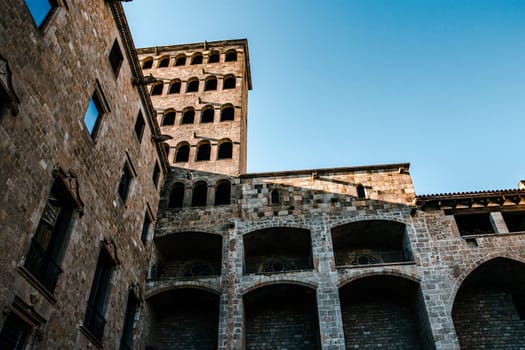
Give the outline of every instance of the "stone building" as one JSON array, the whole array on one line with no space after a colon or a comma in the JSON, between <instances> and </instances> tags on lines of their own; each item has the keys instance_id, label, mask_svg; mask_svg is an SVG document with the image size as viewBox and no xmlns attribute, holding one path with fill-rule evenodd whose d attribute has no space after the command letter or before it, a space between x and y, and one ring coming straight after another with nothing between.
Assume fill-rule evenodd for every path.
<instances>
[{"instance_id":1,"label":"stone building","mask_svg":"<svg viewBox=\"0 0 525 350\"><path fill-rule=\"evenodd\" d=\"M417 196L406 163L250 174L246 172L248 91L252 88L247 40L231 40L135 49L120 3L113 1L41 1L42 7L35 7L35 1L0 0L0 170L0 223L3 235L0 258L0 349L257 349L464 349L525 349L525 182L517 189Z\"/></svg>"}]
</instances>

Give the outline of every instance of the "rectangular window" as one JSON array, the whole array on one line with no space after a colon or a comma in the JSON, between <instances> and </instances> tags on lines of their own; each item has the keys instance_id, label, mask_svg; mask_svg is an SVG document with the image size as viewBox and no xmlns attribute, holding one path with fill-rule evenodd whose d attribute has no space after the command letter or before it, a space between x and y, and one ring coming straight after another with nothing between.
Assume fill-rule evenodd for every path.
<instances>
[{"instance_id":1,"label":"rectangular window","mask_svg":"<svg viewBox=\"0 0 525 350\"><path fill-rule=\"evenodd\" d=\"M6 319L3 326L2 330L0 334L0 349L17 350L21 350L25 349L26 342L32 330L31 325L26 322L21 318L15 314L16 313L11 312Z\"/></svg>"},{"instance_id":2,"label":"rectangular window","mask_svg":"<svg viewBox=\"0 0 525 350\"><path fill-rule=\"evenodd\" d=\"M91 289L85 316L84 321L84 326L96 339L101 340L103 335L104 329L106 323L105 314L110 283L110 279L114 264L107 252L101 249L98 259L95 273Z\"/></svg>"},{"instance_id":3,"label":"rectangular window","mask_svg":"<svg viewBox=\"0 0 525 350\"><path fill-rule=\"evenodd\" d=\"M149 230L151 224L151 220L147 212L145 214L142 230L141 236L141 240L144 244L146 242L148 238Z\"/></svg>"},{"instance_id":4,"label":"rectangular window","mask_svg":"<svg viewBox=\"0 0 525 350\"><path fill-rule=\"evenodd\" d=\"M138 300L132 292L129 292L128 299L121 340L120 346L120 350L131 350L133 347L134 325L137 312L139 304Z\"/></svg>"},{"instance_id":5,"label":"rectangular window","mask_svg":"<svg viewBox=\"0 0 525 350\"><path fill-rule=\"evenodd\" d=\"M115 76L118 76L119 71L122 63L123 61L123 56L117 40L115 38L115 40L109 54L109 60Z\"/></svg>"},{"instance_id":6,"label":"rectangular window","mask_svg":"<svg viewBox=\"0 0 525 350\"><path fill-rule=\"evenodd\" d=\"M101 101L97 93L95 92L92 97L89 103L88 107L84 116L84 123L88 130L91 136L94 138L98 129L103 111Z\"/></svg>"},{"instance_id":7,"label":"rectangular window","mask_svg":"<svg viewBox=\"0 0 525 350\"><path fill-rule=\"evenodd\" d=\"M155 185L156 187L158 184L158 183L160 176L160 168L157 162L156 161L155 165L152 178Z\"/></svg>"},{"instance_id":8,"label":"rectangular window","mask_svg":"<svg viewBox=\"0 0 525 350\"><path fill-rule=\"evenodd\" d=\"M25 0L26 5L33 18L33 19L38 27L41 28L53 10L56 6L56 2L51 0Z\"/></svg>"},{"instance_id":9,"label":"rectangular window","mask_svg":"<svg viewBox=\"0 0 525 350\"><path fill-rule=\"evenodd\" d=\"M128 164L126 163L123 168L123 171L119 185L118 190L119 195L121 199L125 202L128 196L129 189L132 179L132 174Z\"/></svg>"},{"instance_id":10,"label":"rectangular window","mask_svg":"<svg viewBox=\"0 0 525 350\"><path fill-rule=\"evenodd\" d=\"M494 229L491 222L489 213L481 213L479 214L469 214L455 215L456 223L460 232L462 236L468 235L472 235L489 234L494 233Z\"/></svg>"},{"instance_id":11,"label":"rectangular window","mask_svg":"<svg viewBox=\"0 0 525 350\"><path fill-rule=\"evenodd\" d=\"M56 180L48 197L48 198L36 232L31 242L30 248L25 260L24 266L49 292L53 293L59 274L62 272L59 266L61 260L64 252L74 207L72 200L68 197L67 190Z\"/></svg>"},{"instance_id":12,"label":"rectangular window","mask_svg":"<svg viewBox=\"0 0 525 350\"><path fill-rule=\"evenodd\" d=\"M509 231L510 232L520 232L525 231L525 212L502 212L502 215Z\"/></svg>"},{"instance_id":13,"label":"rectangular window","mask_svg":"<svg viewBox=\"0 0 525 350\"><path fill-rule=\"evenodd\" d=\"M145 126L145 122L141 111L140 110L136 120L135 127L135 132L137 137L139 141L141 141L143 136Z\"/></svg>"},{"instance_id":14,"label":"rectangular window","mask_svg":"<svg viewBox=\"0 0 525 350\"><path fill-rule=\"evenodd\" d=\"M0 84L0 119L8 109L11 103L11 99L6 91L4 90L3 85L4 84Z\"/></svg>"}]
</instances>

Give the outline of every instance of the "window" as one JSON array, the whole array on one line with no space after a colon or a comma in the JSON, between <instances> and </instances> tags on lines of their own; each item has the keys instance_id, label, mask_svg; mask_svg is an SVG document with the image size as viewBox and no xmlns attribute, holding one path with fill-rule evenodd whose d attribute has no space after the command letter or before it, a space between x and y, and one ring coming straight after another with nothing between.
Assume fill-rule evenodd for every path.
<instances>
[{"instance_id":1,"label":"window","mask_svg":"<svg viewBox=\"0 0 525 350\"><path fill-rule=\"evenodd\" d=\"M176 149L176 153L175 162L187 162L189 159L189 154L190 148L188 144L186 143L182 143L184 144L179 144Z\"/></svg>"},{"instance_id":2,"label":"window","mask_svg":"<svg viewBox=\"0 0 525 350\"><path fill-rule=\"evenodd\" d=\"M158 162L155 163L153 174L152 177L153 182L155 186L156 188L157 186L159 181L160 175L160 168L158 164Z\"/></svg>"},{"instance_id":3,"label":"window","mask_svg":"<svg viewBox=\"0 0 525 350\"><path fill-rule=\"evenodd\" d=\"M54 291L59 274L62 272L59 265L64 253L70 226L75 205L64 185L59 180L55 180L50 193L35 234L31 242L30 248L25 260L24 267L51 293Z\"/></svg>"},{"instance_id":4,"label":"window","mask_svg":"<svg viewBox=\"0 0 525 350\"><path fill-rule=\"evenodd\" d=\"M161 82L154 85L153 86L151 90L151 95L161 95L163 90L163 83Z\"/></svg>"},{"instance_id":5,"label":"window","mask_svg":"<svg viewBox=\"0 0 525 350\"><path fill-rule=\"evenodd\" d=\"M192 200L192 206L206 206L207 200L207 184L204 182L198 182L194 187L193 191Z\"/></svg>"},{"instance_id":6,"label":"window","mask_svg":"<svg viewBox=\"0 0 525 350\"><path fill-rule=\"evenodd\" d=\"M519 212L501 212L509 232L520 232L525 231L525 212L521 211L517 211Z\"/></svg>"},{"instance_id":7,"label":"window","mask_svg":"<svg viewBox=\"0 0 525 350\"><path fill-rule=\"evenodd\" d=\"M183 113L181 124L192 124L194 123L195 111L193 108L187 108Z\"/></svg>"},{"instance_id":8,"label":"window","mask_svg":"<svg viewBox=\"0 0 525 350\"><path fill-rule=\"evenodd\" d=\"M217 79L215 76L211 76L206 79L204 89L206 91L217 90Z\"/></svg>"},{"instance_id":9,"label":"window","mask_svg":"<svg viewBox=\"0 0 525 350\"><path fill-rule=\"evenodd\" d=\"M8 93L4 89L3 84L0 83L0 118L3 116L6 111L10 108L11 102L11 98L10 98Z\"/></svg>"},{"instance_id":10,"label":"window","mask_svg":"<svg viewBox=\"0 0 525 350\"><path fill-rule=\"evenodd\" d=\"M11 311L6 319L3 326L2 330L0 334L0 349L13 350L22 350L26 348L27 339L32 331L31 325L17 315Z\"/></svg>"},{"instance_id":11,"label":"window","mask_svg":"<svg viewBox=\"0 0 525 350\"><path fill-rule=\"evenodd\" d=\"M224 78L223 87L223 89L234 89L236 85L236 80L234 76L228 76Z\"/></svg>"},{"instance_id":12,"label":"window","mask_svg":"<svg viewBox=\"0 0 525 350\"><path fill-rule=\"evenodd\" d=\"M175 113L174 111L170 111L170 112L165 113L162 119L161 126L172 125L174 125L175 121Z\"/></svg>"},{"instance_id":13,"label":"window","mask_svg":"<svg viewBox=\"0 0 525 350\"><path fill-rule=\"evenodd\" d=\"M147 59L146 57L143 61L142 69L151 69L153 64L153 58L149 57Z\"/></svg>"},{"instance_id":14,"label":"window","mask_svg":"<svg viewBox=\"0 0 525 350\"><path fill-rule=\"evenodd\" d=\"M229 182L228 181L224 181L224 182L219 183L216 188L215 199L215 205L221 205L230 204L231 190L231 186Z\"/></svg>"},{"instance_id":15,"label":"window","mask_svg":"<svg viewBox=\"0 0 525 350\"><path fill-rule=\"evenodd\" d=\"M205 161L210 160L211 146L209 142L203 142L198 145L196 161Z\"/></svg>"},{"instance_id":16,"label":"window","mask_svg":"<svg viewBox=\"0 0 525 350\"><path fill-rule=\"evenodd\" d=\"M220 121L233 121L234 119L234 107L230 105L228 105L224 107L223 108L221 111L221 116Z\"/></svg>"},{"instance_id":17,"label":"window","mask_svg":"<svg viewBox=\"0 0 525 350\"><path fill-rule=\"evenodd\" d=\"M170 58L168 57L163 57L159 59L158 68L162 68L167 67L169 66Z\"/></svg>"},{"instance_id":18,"label":"window","mask_svg":"<svg viewBox=\"0 0 525 350\"><path fill-rule=\"evenodd\" d=\"M119 185L118 189L118 193L121 199L122 199L125 203L128 196L129 189L131 184L132 176L132 174L128 164L126 163L124 167L123 166L123 171Z\"/></svg>"},{"instance_id":19,"label":"window","mask_svg":"<svg viewBox=\"0 0 525 350\"><path fill-rule=\"evenodd\" d=\"M183 183L179 182L178 182L173 185L170 194L168 207L171 208L181 208L183 207L184 197L185 187Z\"/></svg>"},{"instance_id":20,"label":"window","mask_svg":"<svg viewBox=\"0 0 525 350\"><path fill-rule=\"evenodd\" d=\"M184 66L186 62L186 57L185 55L181 55L181 56L176 57L175 66Z\"/></svg>"},{"instance_id":21,"label":"window","mask_svg":"<svg viewBox=\"0 0 525 350\"><path fill-rule=\"evenodd\" d=\"M106 322L105 318L105 312L109 290L110 280L114 264L108 253L103 248L99 254L94 277L92 284L89 298L84 319L84 327L91 332L94 337L100 341L102 338Z\"/></svg>"},{"instance_id":22,"label":"window","mask_svg":"<svg viewBox=\"0 0 525 350\"><path fill-rule=\"evenodd\" d=\"M115 38L115 40L109 54L109 60L115 76L118 76L118 73L120 68L123 61L123 56L119 45L117 40Z\"/></svg>"},{"instance_id":23,"label":"window","mask_svg":"<svg viewBox=\"0 0 525 350\"><path fill-rule=\"evenodd\" d=\"M208 106L204 107L201 113L201 123L213 123L214 119L214 108L211 106Z\"/></svg>"},{"instance_id":24,"label":"window","mask_svg":"<svg viewBox=\"0 0 525 350\"><path fill-rule=\"evenodd\" d=\"M220 56L219 52L215 51L214 51L209 54L208 64L209 63L215 63L219 62L220 58Z\"/></svg>"},{"instance_id":25,"label":"window","mask_svg":"<svg viewBox=\"0 0 525 350\"><path fill-rule=\"evenodd\" d=\"M151 223L150 215L149 217L147 210L144 217L144 218L142 230L141 235L141 240L144 244L146 242L148 238L149 230Z\"/></svg>"},{"instance_id":26,"label":"window","mask_svg":"<svg viewBox=\"0 0 525 350\"><path fill-rule=\"evenodd\" d=\"M201 53L197 53L192 57L191 64L193 65L198 64L202 64L203 60L203 57Z\"/></svg>"},{"instance_id":27,"label":"window","mask_svg":"<svg viewBox=\"0 0 525 350\"><path fill-rule=\"evenodd\" d=\"M231 159L232 157L232 142L230 141L225 141L221 143L220 142L218 153L218 159Z\"/></svg>"},{"instance_id":28,"label":"window","mask_svg":"<svg viewBox=\"0 0 525 350\"><path fill-rule=\"evenodd\" d=\"M186 92L197 92L199 87L199 80L196 78L191 78L188 80Z\"/></svg>"},{"instance_id":29,"label":"window","mask_svg":"<svg viewBox=\"0 0 525 350\"><path fill-rule=\"evenodd\" d=\"M231 50L227 52L225 56L225 62L236 61L237 61L237 52L235 50Z\"/></svg>"},{"instance_id":30,"label":"window","mask_svg":"<svg viewBox=\"0 0 525 350\"><path fill-rule=\"evenodd\" d=\"M133 347L133 341L135 318L139 304L139 302L137 298L131 290L128 295L128 299L126 309L120 346L120 350L131 350Z\"/></svg>"},{"instance_id":31,"label":"window","mask_svg":"<svg viewBox=\"0 0 525 350\"><path fill-rule=\"evenodd\" d=\"M168 94L176 94L180 93L181 87L181 83L179 80L175 80L177 81L172 82L170 86L169 87Z\"/></svg>"},{"instance_id":32,"label":"window","mask_svg":"<svg viewBox=\"0 0 525 350\"><path fill-rule=\"evenodd\" d=\"M33 19L38 27L41 28L51 13L53 9L57 6L56 2L53 0L25 0L26 5L33 18Z\"/></svg>"},{"instance_id":33,"label":"window","mask_svg":"<svg viewBox=\"0 0 525 350\"><path fill-rule=\"evenodd\" d=\"M134 131L135 129L135 133L139 141L143 140L142 139L145 127L145 122L141 111L139 111L135 124Z\"/></svg>"},{"instance_id":34,"label":"window","mask_svg":"<svg viewBox=\"0 0 525 350\"><path fill-rule=\"evenodd\" d=\"M461 235L471 235L486 234L495 233L491 222L489 213L480 213L478 214L469 214L455 215L455 220Z\"/></svg>"},{"instance_id":35,"label":"window","mask_svg":"<svg viewBox=\"0 0 525 350\"><path fill-rule=\"evenodd\" d=\"M356 188L357 196L359 199L363 199L366 198L366 194L364 186L362 184L358 184Z\"/></svg>"},{"instance_id":36,"label":"window","mask_svg":"<svg viewBox=\"0 0 525 350\"><path fill-rule=\"evenodd\" d=\"M280 202L279 195L279 191L277 190L272 190L271 193L271 204L279 204Z\"/></svg>"},{"instance_id":37,"label":"window","mask_svg":"<svg viewBox=\"0 0 525 350\"><path fill-rule=\"evenodd\" d=\"M86 111L84 117L84 123L88 130L93 139L95 137L99 128L101 118L103 114L103 110L101 100L97 92L95 92L92 97L89 103Z\"/></svg>"}]
</instances>

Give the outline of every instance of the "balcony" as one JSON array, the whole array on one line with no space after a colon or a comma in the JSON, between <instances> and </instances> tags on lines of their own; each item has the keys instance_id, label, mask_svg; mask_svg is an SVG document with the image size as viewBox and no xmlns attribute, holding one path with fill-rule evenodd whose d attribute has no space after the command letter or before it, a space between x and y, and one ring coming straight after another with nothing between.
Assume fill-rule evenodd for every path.
<instances>
[{"instance_id":1,"label":"balcony","mask_svg":"<svg viewBox=\"0 0 525 350\"><path fill-rule=\"evenodd\" d=\"M24 266L51 294L54 291L57 281L59 275L62 271L52 258L48 256L46 251L41 247L35 239L33 239L28 253L25 260Z\"/></svg>"}]
</instances>

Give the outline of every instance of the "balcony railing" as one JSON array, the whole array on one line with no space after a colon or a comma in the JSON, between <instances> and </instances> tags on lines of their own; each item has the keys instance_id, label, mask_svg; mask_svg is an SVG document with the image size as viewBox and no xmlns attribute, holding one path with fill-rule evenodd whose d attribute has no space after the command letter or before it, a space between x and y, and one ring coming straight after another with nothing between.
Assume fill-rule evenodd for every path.
<instances>
[{"instance_id":1,"label":"balcony railing","mask_svg":"<svg viewBox=\"0 0 525 350\"><path fill-rule=\"evenodd\" d=\"M106 322L104 316L97 311L95 306L91 304L88 304L84 321L84 325L92 334L97 340L101 341L102 339L105 326Z\"/></svg>"},{"instance_id":2,"label":"balcony railing","mask_svg":"<svg viewBox=\"0 0 525 350\"><path fill-rule=\"evenodd\" d=\"M59 275L62 271L53 259L47 255L45 250L41 247L37 241L33 239L28 253L25 260L24 266L51 294L54 291L57 281Z\"/></svg>"}]
</instances>

